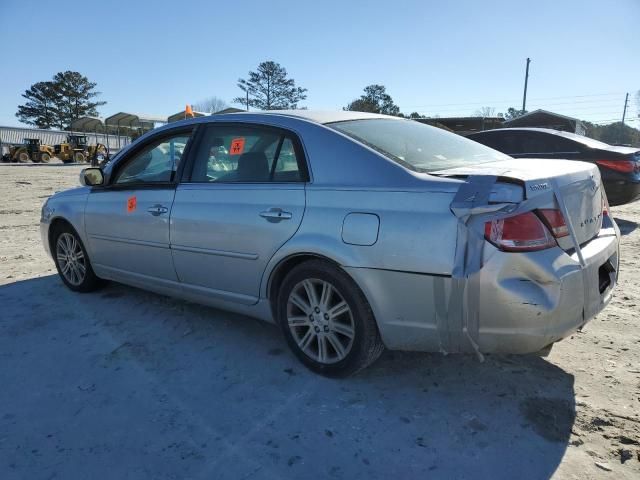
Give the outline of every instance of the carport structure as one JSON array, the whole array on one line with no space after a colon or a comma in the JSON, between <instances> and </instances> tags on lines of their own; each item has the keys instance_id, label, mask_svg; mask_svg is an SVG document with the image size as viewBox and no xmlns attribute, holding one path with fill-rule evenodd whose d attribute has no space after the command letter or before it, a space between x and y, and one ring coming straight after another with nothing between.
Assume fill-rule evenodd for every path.
<instances>
[{"instance_id":1,"label":"carport structure","mask_svg":"<svg viewBox=\"0 0 640 480\"><path fill-rule=\"evenodd\" d=\"M103 119L97 117L93 117L87 116L85 117L81 117L72 122L71 127L72 130L87 133L93 133L95 137L96 144L101 143L107 144L107 141L103 142L99 142L98 138L98 134L99 130L102 134L106 135L107 133Z\"/></svg>"},{"instance_id":2,"label":"carport structure","mask_svg":"<svg viewBox=\"0 0 640 480\"><path fill-rule=\"evenodd\" d=\"M119 138L121 130L127 135L131 137L136 130L140 135L160 125L167 123L167 117L143 114L137 114L125 112L119 112L105 119L104 124L107 129L114 129Z\"/></svg>"}]
</instances>

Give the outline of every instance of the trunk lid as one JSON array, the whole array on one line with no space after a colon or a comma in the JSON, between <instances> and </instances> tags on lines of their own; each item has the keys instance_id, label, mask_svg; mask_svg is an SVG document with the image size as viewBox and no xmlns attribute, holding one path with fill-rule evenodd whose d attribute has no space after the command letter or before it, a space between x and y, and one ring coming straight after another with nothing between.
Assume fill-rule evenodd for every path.
<instances>
[{"instance_id":1,"label":"trunk lid","mask_svg":"<svg viewBox=\"0 0 640 480\"><path fill-rule=\"evenodd\" d=\"M600 174L596 165L583 162L551 159L510 159L432 172L431 175L446 176L494 175L507 183L514 179L522 186L524 199L530 199L543 194L551 190L550 179L555 180L560 187L582 180L589 180L583 189L570 191L563 196L579 244L583 244L596 236L602 227L602 198ZM565 250L574 247L569 236L558 239L559 246ZM554 204L550 203L543 208L554 208Z\"/></svg>"}]
</instances>

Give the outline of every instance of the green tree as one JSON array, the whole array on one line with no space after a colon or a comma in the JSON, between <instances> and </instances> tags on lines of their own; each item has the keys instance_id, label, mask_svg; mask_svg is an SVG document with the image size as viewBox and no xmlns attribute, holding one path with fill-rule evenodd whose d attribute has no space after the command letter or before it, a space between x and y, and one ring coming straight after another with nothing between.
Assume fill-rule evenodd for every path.
<instances>
[{"instance_id":1,"label":"green tree","mask_svg":"<svg viewBox=\"0 0 640 480\"><path fill-rule=\"evenodd\" d=\"M38 82L30 86L21 96L27 100L24 104L19 106L16 116L21 122L29 125L33 125L39 128L46 129L59 126L56 107L56 103L57 95L52 81L46 81L44 82Z\"/></svg>"},{"instance_id":2,"label":"green tree","mask_svg":"<svg viewBox=\"0 0 640 480\"><path fill-rule=\"evenodd\" d=\"M234 98L233 103L247 105L247 96L249 106L262 110L291 109L297 109L297 103L307 98L305 88L296 87L294 79L288 78L286 69L274 61L266 61L259 64L256 71L250 71L248 79L239 79L237 85L246 95Z\"/></svg>"},{"instance_id":3,"label":"green tree","mask_svg":"<svg viewBox=\"0 0 640 480\"><path fill-rule=\"evenodd\" d=\"M364 93L360 98L353 101L343 109L345 110L356 111L384 114L389 115L399 115L400 111L398 106L394 104L392 97L386 93L386 88L382 85L374 84L366 87L365 86Z\"/></svg>"},{"instance_id":4,"label":"green tree","mask_svg":"<svg viewBox=\"0 0 640 480\"><path fill-rule=\"evenodd\" d=\"M505 122L506 121L512 120L521 116L527 113L529 113L525 110L519 110L512 107L510 107L504 115Z\"/></svg>"},{"instance_id":5,"label":"green tree","mask_svg":"<svg viewBox=\"0 0 640 480\"><path fill-rule=\"evenodd\" d=\"M94 90L96 83L92 82L78 72L67 71L58 73L49 81L35 83L22 95L27 101L24 105L19 105L16 115L21 122L43 128L69 128L72 122L76 119L83 116L98 116L97 107L104 105L105 101L95 101L95 97L101 94Z\"/></svg>"},{"instance_id":6,"label":"green tree","mask_svg":"<svg viewBox=\"0 0 640 480\"><path fill-rule=\"evenodd\" d=\"M69 128L72 122L77 119L84 116L98 116L97 107L105 105L106 101L96 101L95 98L101 94L94 90L97 84L88 80L89 79L78 72L72 71L64 71L56 74L53 79L53 83L57 94L56 103L57 113L60 125L64 128Z\"/></svg>"},{"instance_id":7,"label":"green tree","mask_svg":"<svg viewBox=\"0 0 640 480\"><path fill-rule=\"evenodd\" d=\"M344 110L353 111L372 113L379 113L379 109L377 105L368 100L360 99L355 100L345 107Z\"/></svg>"},{"instance_id":8,"label":"green tree","mask_svg":"<svg viewBox=\"0 0 640 480\"><path fill-rule=\"evenodd\" d=\"M614 144L631 145L636 147L640 147L640 130L639 130L628 125L623 125L622 122L617 122L605 125L599 125L584 121L582 122L586 129L586 136L610 144Z\"/></svg>"},{"instance_id":9,"label":"green tree","mask_svg":"<svg viewBox=\"0 0 640 480\"><path fill-rule=\"evenodd\" d=\"M412 112L409 116L408 118L414 119L418 119L423 117L417 112Z\"/></svg>"}]
</instances>

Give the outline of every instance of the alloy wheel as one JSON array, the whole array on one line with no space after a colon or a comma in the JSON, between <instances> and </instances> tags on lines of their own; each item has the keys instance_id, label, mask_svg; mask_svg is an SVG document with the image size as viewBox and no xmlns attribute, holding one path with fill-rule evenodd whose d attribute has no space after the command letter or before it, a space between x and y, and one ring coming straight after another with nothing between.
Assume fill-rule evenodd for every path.
<instances>
[{"instance_id":1,"label":"alloy wheel","mask_svg":"<svg viewBox=\"0 0 640 480\"><path fill-rule=\"evenodd\" d=\"M85 280L87 266L86 265L84 253L80 244L72 233L63 232L58 238L56 244L56 256L61 273L68 282L75 286L79 286Z\"/></svg>"},{"instance_id":2,"label":"alloy wheel","mask_svg":"<svg viewBox=\"0 0 640 480\"><path fill-rule=\"evenodd\" d=\"M308 278L295 285L290 294L287 303L287 318L288 326L298 347L311 359L324 364L336 363L344 359L349 353L353 345L355 334L355 324L351 309L336 287L327 281L313 278Z\"/></svg>"}]
</instances>

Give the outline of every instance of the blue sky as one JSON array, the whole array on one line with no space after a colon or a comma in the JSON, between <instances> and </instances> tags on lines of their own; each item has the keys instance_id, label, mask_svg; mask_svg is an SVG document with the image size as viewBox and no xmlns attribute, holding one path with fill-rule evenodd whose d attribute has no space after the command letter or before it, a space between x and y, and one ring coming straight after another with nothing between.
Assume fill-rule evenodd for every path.
<instances>
[{"instance_id":1,"label":"blue sky","mask_svg":"<svg viewBox=\"0 0 640 480\"><path fill-rule=\"evenodd\" d=\"M184 108L184 104L214 95L228 101L241 93L235 83L262 60L272 59L282 64L299 85L308 89L308 99L300 104L315 109L339 109L360 95L366 84L383 83L402 111L444 116L470 115L481 106L495 107L498 112L521 105L525 58L532 57L527 109L543 108L601 123L621 117L625 92L631 92L631 113L637 117L639 107L634 93L640 89L640 0L595 0L375 1L198 1L150 1L0 0L2 74L0 78L0 125L19 125L15 113L23 91L33 82L50 79L58 70L77 70L96 82L108 104L99 111L104 117L121 110L166 115ZM76 19L76 26L63 28L68 19Z\"/></svg>"}]
</instances>

